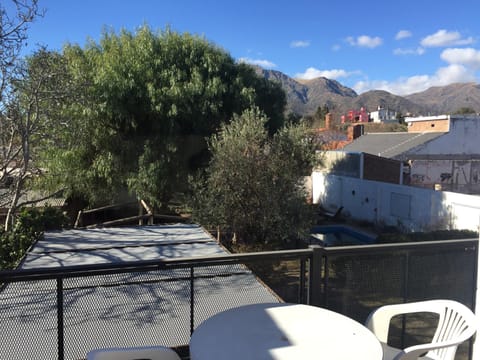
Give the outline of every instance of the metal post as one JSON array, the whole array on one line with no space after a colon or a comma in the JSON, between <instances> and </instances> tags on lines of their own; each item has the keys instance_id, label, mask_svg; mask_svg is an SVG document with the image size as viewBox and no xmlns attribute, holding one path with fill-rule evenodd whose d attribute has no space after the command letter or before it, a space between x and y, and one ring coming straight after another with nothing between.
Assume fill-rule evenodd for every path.
<instances>
[{"instance_id":1,"label":"metal post","mask_svg":"<svg viewBox=\"0 0 480 360\"><path fill-rule=\"evenodd\" d=\"M327 307L328 301L328 285L330 276L329 269L329 257L325 256L324 264L323 267L324 267L323 272L322 285L323 299L323 303L322 303L324 307Z\"/></svg>"},{"instance_id":2,"label":"metal post","mask_svg":"<svg viewBox=\"0 0 480 360\"><path fill-rule=\"evenodd\" d=\"M309 299L308 304L316 306L320 306L322 301L321 300L322 288L321 290L322 270L322 247L318 245L312 245L308 246L312 249L312 257L310 262L309 279Z\"/></svg>"},{"instance_id":3,"label":"metal post","mask_svg":"<svg viewBox=\"0 0 480 360\"><path fill-rule=\"evenodd\" d=\"M479 220L479 225L477 229L479 230L479 241L476 245L476 251L475 268L474 275L476 290L474 292L472 304L473 310L478 318L478 312L480 308L480 280L478 275L478 271L480 260L480 253L479 249L480 243L480 218ZM480 341L478 336L473 339L469 340L474 343L470 347L470 359L476 359L480 357Z\"/></svg>"},{"instance_id":4,"label":"metal post","mask_svg":"<svg viewBox=\"0 0 480 360\"><path fill-rule=\"evenodd\" d=\"M409 299L408 288L410 257L410 253L407 251L405 254L405 265L404 272L403 277L404 275L403 283L404 281L403 288L403 301L404 303L408 302ZM405 346L406 320L406 316L404 314L402 317L402 324L401 341L401 345L403 349Z\"/></svg>"},{"instance_id":5,"label":"metal post","mask_svg":"<svg viewBox=\"0 0 480 360\"><path fill-rule=\"evenodd\" d=\"M301 258L300 262L299 287L298 298L298 302L302 304L305 304L305 291L306 279L305 281L306 273L306 260Z\"/></svg>"},{"instance_id":6,"label":"metal post","mask_svg":"<svg viewBox=\"0 0 480 360\"><path fill-rule=\"evenodd\" d=\"M364 178L364 168L365 164L364 153L360 153L360 157L359 172L359 178L362 179Z\"/></svg>"},{"instance_id":7,"label":"metal post","mask_svg":"<svg viewBox=\"0 0 480 360\"><path fill-rule=\"evenodd\" d=\"M58 360L64 360L64 310L63 287L63 278L57 278L57 332L58 354Z\"/></svg>"},{"instance_id":8,"label":"metal post","mask_svg":"<svg viewBox=\"0 0 480 360\"><path fill-rule=\"evenodd\" d=\"M194 326L194 268L192 265L190 268L190 335L193 334Z\"/></svg>"}]
</instances>

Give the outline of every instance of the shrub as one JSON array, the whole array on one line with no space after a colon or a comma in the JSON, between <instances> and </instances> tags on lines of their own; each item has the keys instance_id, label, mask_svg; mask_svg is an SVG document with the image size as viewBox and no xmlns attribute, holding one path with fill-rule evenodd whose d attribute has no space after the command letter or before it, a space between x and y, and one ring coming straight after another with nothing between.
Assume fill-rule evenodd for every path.
<instances>
[{"instance_id":1,"label":"shrub","mask_svg":"<svg viewBox=\"0 0 480 360\"><path fill-rule=\"evenodd\" d=\"M68 219L60 210L51 207L47 207L42 210L33 208L23 209L17 218L12 231L6 231L0 228L0 269L12 269L16 267L29 248L38 240L42 238L45 231L60 229L68 226Z\"/></svg>"},{"instance_id":2,"label":"shrub","mask_svg":"<svg viewBox=\"0 0 480 360\"><path fill-rule=\"evenodd\" d=\"M473 238L478 238L478 233L473 231L467 230L435 230L437 231L425 232L401 233L384 233L380 234L377 238L377 243L390 243L413 242L429 241L442 240L462 239Z\"/></svg>"},{"instance_id":3,"label":"shrub","mask_svg":"<svg viewBox=\"0 0 480 360\"><path fill-rule=\"evenodd\" d=\"M209 144L212 158L204 176L196 179L193 183L194 189L191 204L193 219L204 226L214 228L218 226L224 231L229 231L235 234L239 244L270 244L285 246L299 238L306 236L313 222L313 212L307 201L307 195L302 176L310 174L314 159L314 147L306 135L306 127L289 125L281 129L273 136L269 135L266 128L268 119L257 107L246 111L240 116L235 116L230 124L222 126L220 132L211 139Z\"/></svg>"}]
</instances>

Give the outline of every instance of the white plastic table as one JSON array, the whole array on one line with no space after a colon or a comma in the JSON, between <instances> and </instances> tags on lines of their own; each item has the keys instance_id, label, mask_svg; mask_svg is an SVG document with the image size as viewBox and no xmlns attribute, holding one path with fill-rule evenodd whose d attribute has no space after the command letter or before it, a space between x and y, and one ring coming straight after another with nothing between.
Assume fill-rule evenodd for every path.
<instances>
[{"instance_id":1,"label":"white plastic table","mask_svg":"<svg viewBox=\"0 0 480 360\"><path fill-rule=\"evenodd\" d=\"M311 359L340 360L381 360L383 355L381 345L373 333L361 324L345 316L322 308L305 305L278 303L272 304L268 303L243 306L219 313L201 323L193 332L190 343L190 356L192 360L272 360L307 360Z\"/></svg>"}]
</instances>

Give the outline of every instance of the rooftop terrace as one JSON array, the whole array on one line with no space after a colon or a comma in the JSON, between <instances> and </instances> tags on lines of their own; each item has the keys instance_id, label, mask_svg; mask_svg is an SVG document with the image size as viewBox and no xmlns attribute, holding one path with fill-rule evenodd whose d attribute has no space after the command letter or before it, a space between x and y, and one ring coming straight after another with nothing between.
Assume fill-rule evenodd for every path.
<instances>
[{"instance_id":1,"label":"rooftop terrace","mask_svg":"<svg viewBox=\"0 0 480 360\"><path fill-rule=\"evenodd\" d=\"M370 312L380 305L433 298L455 299L474 309L477 269L478 239L401 244L351 246L243 254L230 254L213 240L202 228L194 225L173 225L168 227L124 228L86 231L79 242L71 243L82 233L75 231L48 235L45 242L39 242L25 259L20 270L0 273L0 282L4 284L0 293L0 329L3 340L0 344L0 359L83 359L89 350L100 347L162 345L178 348L187 359L190 334L203 320L225 309L252 303L279 301L306 303L331 309L363 323ZM401 346L417 339L419 334L428 334L428 324L423 324L421 329L404 328L400 321L394 332L392 341ZM467 344L459 349L457 359L471 359L471 346ZM126 236L123 242L119 234ZM94 261L86 260L87 255Z\"/></svg>"}]
</instances>

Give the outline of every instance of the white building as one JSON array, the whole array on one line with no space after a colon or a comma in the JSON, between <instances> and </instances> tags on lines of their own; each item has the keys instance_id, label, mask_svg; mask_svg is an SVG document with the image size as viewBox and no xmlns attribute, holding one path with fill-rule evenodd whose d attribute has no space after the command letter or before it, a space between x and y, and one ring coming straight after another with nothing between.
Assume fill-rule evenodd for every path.
<instances>
[{"instance_id":1,"label":"white building","mask_svg":"<svg viewBox=\"0 0 480 360\"><path fill-rule=\"evenodd\" d=\"M362 152L401 161L410 169L408 180L403 183L425 188L480 195L480 123L480 117L471 115L442 115L414 118L405 118L408 125L408 132L382 133L368 133L359 137L343 148L344 151L353 152ZM380 171L386 171L382 167Z\"/></svg>"},{"instance_id":2,"label":"white building","mask_svg":"<svg viewBox=\"0 0 480 360\"><path fill-rule=\"evenodd\" d=\"M480 144L478 140L480 136L480 117L476 116L454 115L450 116L440 116L436 118L428 118L406 119L409 125L409 132L419 134L432 131L445 131L443 135L410 150L404 155L409 159L411 170L411 185L419 186L469 194L480 194Z\"/></svg>"},{"instance_id":3,"label":"white building","mask_svg":"<svg viewBox=\"0 0 480 360\"><path fill-rule=\"evenodd\" d=\"M396 117L397 117L397 112L389 110L390 109L381 108L383 107L379 106L377 111L370 112L370 117L374 123L389 122L398 121Z\"/></svg>"}]
</instances>

